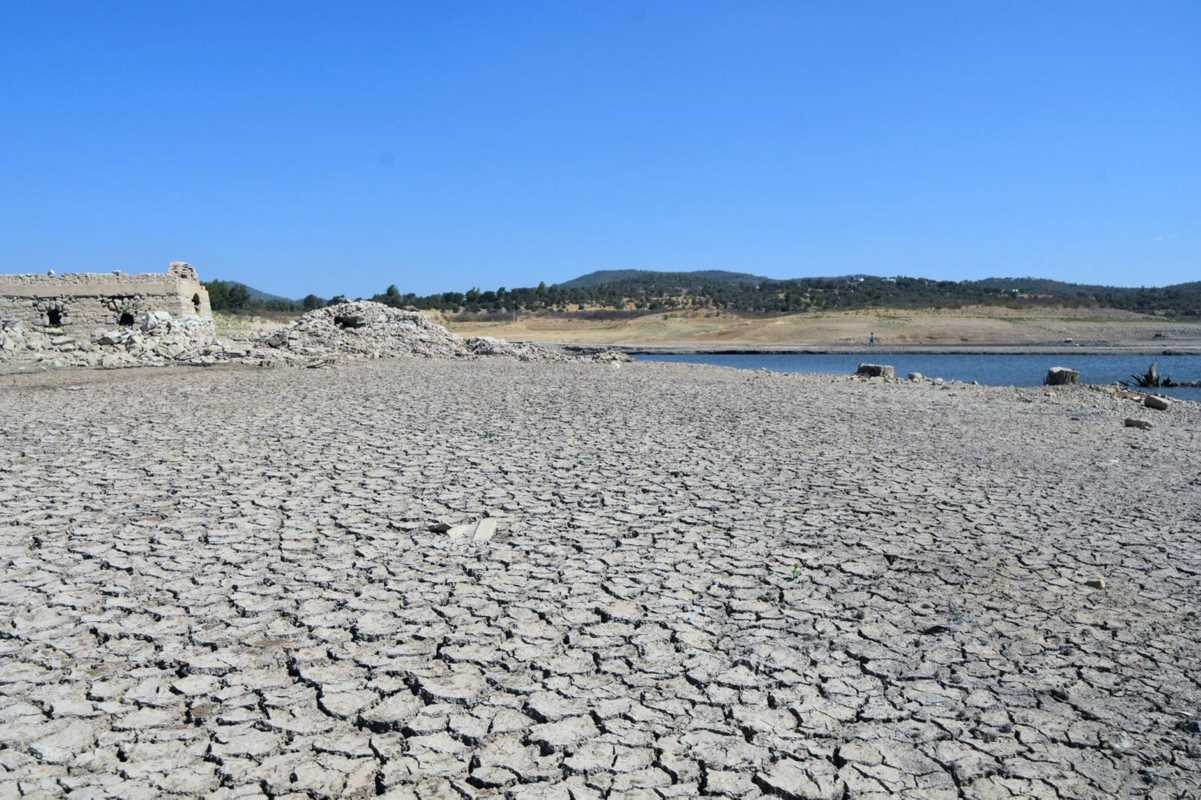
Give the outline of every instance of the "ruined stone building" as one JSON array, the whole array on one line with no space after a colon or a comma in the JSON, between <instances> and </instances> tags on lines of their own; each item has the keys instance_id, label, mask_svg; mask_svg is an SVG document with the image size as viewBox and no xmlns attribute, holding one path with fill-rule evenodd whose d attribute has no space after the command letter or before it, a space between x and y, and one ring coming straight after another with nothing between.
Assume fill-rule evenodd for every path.
<instances>
[{"instance_id":1,"label":"ruined stone building","mask_svg":"<svg viewBox=\"0 0 1201 800\"><path fill-rule=\"evenodd\" d=\"M0 275L0 321L21 323L31 330L45 329L67 333L85 333L98 328L132 327L143 312L166 312L176 319L191 318L212 319L208 291L201 285L196 270L185 262L172 262L166 272L132 275L119 271L108 273L30 274Z\"/></svg>"}]
</instances>

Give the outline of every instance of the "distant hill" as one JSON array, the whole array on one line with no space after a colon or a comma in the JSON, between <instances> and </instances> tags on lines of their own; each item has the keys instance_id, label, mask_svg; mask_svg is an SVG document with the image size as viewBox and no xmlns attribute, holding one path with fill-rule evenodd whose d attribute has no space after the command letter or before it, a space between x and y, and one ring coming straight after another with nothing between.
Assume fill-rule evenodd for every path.
<instances>
[{"instance_id":1,"label":"distant hill","mask_svg":"<svg viewBox=\"0 0 1201 800\"><path fill-rule=\"evenodd\" d=\"M1051 296L1068 296L1147 292L1192 293L1201 289L1201 282L1182 283L1160 287L1117 287L1101 285L1069 283L1050 279L1023 277L1021 278L989 278L976 281L965 281L964 284L972 284L981 288Z\"/></svg>"},{"instance_id":2,"label":"distant hill","mask_svg":"<svg viewBox=\"0 0 1201 800\"><path fill-rule=\"evenodd\" d=\"M1100 285L1078 284L1043 278L1023 277L1019 278L992 278L963 282L982 288L1036 295L1057 296L1068 296L1084 294L1094 294L1112 291L1129 291L1129 289L1121 289Z\"/></svg>"},{"instance_id":3,"label":"distant hill","mask_svg":"<svg viewBox=\"0 0 1201 800\"><path fill-rule=\"evenodd\" d=\"M277 303L296 303L300 302L285 297L261 291L243 283L238 281L222 281L228 284L242 287L246 290L250 300L254 303L258 304Z\"/></svg>"},{"instance_id":4,"label":"distant hill","mask_svg":"<svg viewBox=\"0 0 1201 800\"><path fill-rule=\"evenodd\" d=\"M471 313L510 313L514 311L591 314L633 314L684 309L779 314L878 308L913 309L973 306L1107 308L1172 317L1201 318L1201 282L1161 287L1112 287L1070 283L1038 278L993 278L975 281L950 281L900 276L886 277L864 275L771 279L753 274L718 270L693 271L605 270L584 275L557 285L439 293L423 297L412 294L377 295L374 299L397 305Z\"/></svg>"},{"instance_id":5,"label":"distant hill","mask_svg":"<svg viewBox=\"0 0 1201 800\"><path fill-rule=\"evenodd\" d=\"M912 309L974 306L1107 308L1178 318L1201 318L1201 281L1161 287L1114 287L1072 283L1040 278L993 278L971 281L949 281L900 276L888 277L866 275L773 279L748 273L719 270L679 271L628 270L595 271L557 285L442 292L424 296L400 292L395 286L371 299L394 306L457 312L506 314L520 311L593 314L633 314L683 309L779 314L878 308ZM208 281L213 310L249 311L258 308L296 312L326 303L319 298L306 298L310 305L255 289L235 281Z\"/></svg>"},{"instance_id":6,"label":"distant hill","mask_svg":"<svg viewBox=\"0 0 1201 800\"><path fill-rule=\"evenodd\" d=\"M556 285L561 289L581 289L618 284L652 284L661 286L671 284L677 285L681 288L715 284L756 284L770 279L746 273L718 270L682 271L657 271L628 269L595 271Z\"/></svg>"},{"instance_id":7,"label":"distant hill","mask_svg":"<svg viewBox=\"0 0 1201 800\"><path fill-rule=\"evenodd\" d=\"M271 310L287 312L300 310L303 306L302 302L258 290L240 282L215 279L202 282L208 291L212 309L218 311L239 313L260 310Z\"/></svg>"}]
</instances>

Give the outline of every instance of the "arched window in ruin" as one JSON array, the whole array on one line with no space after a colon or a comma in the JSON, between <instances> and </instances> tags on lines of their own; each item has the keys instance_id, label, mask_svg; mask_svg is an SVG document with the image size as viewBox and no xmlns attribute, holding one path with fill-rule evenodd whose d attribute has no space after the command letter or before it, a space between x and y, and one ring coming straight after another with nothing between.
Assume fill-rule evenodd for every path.
<instances>
[{"instance_id":1,"label":"arched window in ruin","mask_svg":"<svg viewBox=\"0 0 1201 800\"><path fill-rule=\"evenodd\" d=\"M134 324L134 314L130 311L123 311L119 318L118 324L123 327L132 327Z\"/></svg>"},{"instance_id":2,"label":"arched window in ruin","mask_svg":"<svg viewBox=\"0 0 1201 800\"><path fill-rule=\"evenodd\" d=\"M62 311L57 308L52 308L47 310L47 324L51 327L61 327L62 323Z\"/></svg>"},{"instance_id":3,"label":"arched window in ruin","mask_svg":"<svg viewBox=\"0 0 1201 800\"><path fill-rule=\"evenodd\" d=\"M192 299L192 303L194 308L195 313L199 314L201 307L201 301L198 293L193 295Z\"/></svg>"}]
</instances>

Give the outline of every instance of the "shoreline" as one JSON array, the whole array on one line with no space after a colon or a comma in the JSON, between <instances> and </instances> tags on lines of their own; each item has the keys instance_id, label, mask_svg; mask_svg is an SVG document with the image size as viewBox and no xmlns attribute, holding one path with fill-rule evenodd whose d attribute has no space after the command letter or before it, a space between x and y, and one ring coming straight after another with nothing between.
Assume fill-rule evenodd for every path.
<instances>
[{"instance_id":1,"label":"shoreline","mask_svg":"<svg viewBox=\"0 0 1201 800\"><path fill-rule=\"evenodd\" d=\"M589 354L606 351L615 351L633 355L844 355L848 354L911 355L1123 355L1184 356L1201 355L1201 344L1192 344L1182 347L1173 347L1130 345L1094 345L1066 346L1062 344L1050 345L896 345L883 347L822 345L781 345L716 347L703 345L677 345L655 346L623 344L603 345L586 345L571 343L541 343L570 353Z\"/></svg>"}]
</instances>

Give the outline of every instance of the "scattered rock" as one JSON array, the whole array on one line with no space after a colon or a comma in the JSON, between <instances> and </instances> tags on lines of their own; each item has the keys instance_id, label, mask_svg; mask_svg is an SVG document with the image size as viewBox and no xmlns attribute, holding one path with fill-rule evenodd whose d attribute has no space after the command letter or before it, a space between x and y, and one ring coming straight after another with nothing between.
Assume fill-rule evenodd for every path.
<instances>
[{"instance_id":1,"label":"scattered rock","mask_svg":"<svg viewBox=\"0 0 1201 800\"><path fill-rule=\"evenodd\" d=\"M599 362L607 362L617 364L631 362L635 359L627 353L612 350L595 353L592 357L593 360Z\"/></svg>"},{"instance_id":2,"label":"scattered rock","mask_svg":"<svg viewBox=\"0 0 1201 800\"><path fill-rule=\"evenodd\" d=\"M1147 395L1144 399L1143 404L1145 407L1156 410L1165 411L1169 409L1169 402L1164 398L1154 395Z\"/></svg>"},{"instance_id":3,"label":"scattered rock","mask_svg":"<svg viewBox=\"0 0 1201 800\"><path fill-rule=\"evenodd\" d=\"M915 382L923 381L924 377L923 374L919 372L910 372L908 375L908 380Z\"/></svg>"},{"instance_id":4,"label":"scattered rock","mask_svg":"<svg viewBox=\"0 0 1201 800\"><path fill-rule=\"evenodd\" d=\"M1106 584L1103 577L1098 576L1089 578L1084 581L1085 585L1097 589L1102 590L1106 588Z\"/></svg>"},{"instance_id":5,"label":"scattered rock","mask_svg":"<svg viewBox=\"0 0 1201 800\"><path fill-rule=\"evenodd\" d=\"M1124 426L1130 428L1135 428L1143 430L1150 430L1153 426L1151 422L1133 418L1126 418L1124 422Z\"/></svg>"},{"instance_id":6,"label":"scattered rock","mask_svg":"<svg viewBox=\"0 0 1201 800\"><path fill-rule=\"evenodd\" d=\"M871 377L878 377L888 379L895 379L895 367L891 365L861 363L858 366L855 374L860 376Z\"/></svg>"},{"instance_id":7,"label":"scattered rock","mask_svg":"<svg viewBox=\"0 0 1201 800\"><path fill-rule=\"evenodd\" d=\"M497 520L493 518L485 518L478 523L475 528L472 539L473 543L484 543L490 541L495 534L497 529Z\"/></svg>"},{"instance_id":8,"label":"scattered rock","mask_svg":"<svg viewBox=\"0 0 1201 800\"><path fill-rule=\"evenodd\" d=\"M1075 369L1064 367L1052 367L1047 373L1044 380L1044 385L1058 385L1077 384L1079 377L1079 372Z\"/></svg>"},{"instance_id":9,"label":"scattered rock","mask_svg":"<svg viewBox=\"0 0 1201 800\"><path fill-rule=\"evenodd\" d=\"M572 360L568 356L540 345L526 342L510 342L490 337L473 337L465 340L465 347L471 354L479 356L501 356L514 358L523 361L548 360Z\"/></svg>"}]
</instances>

